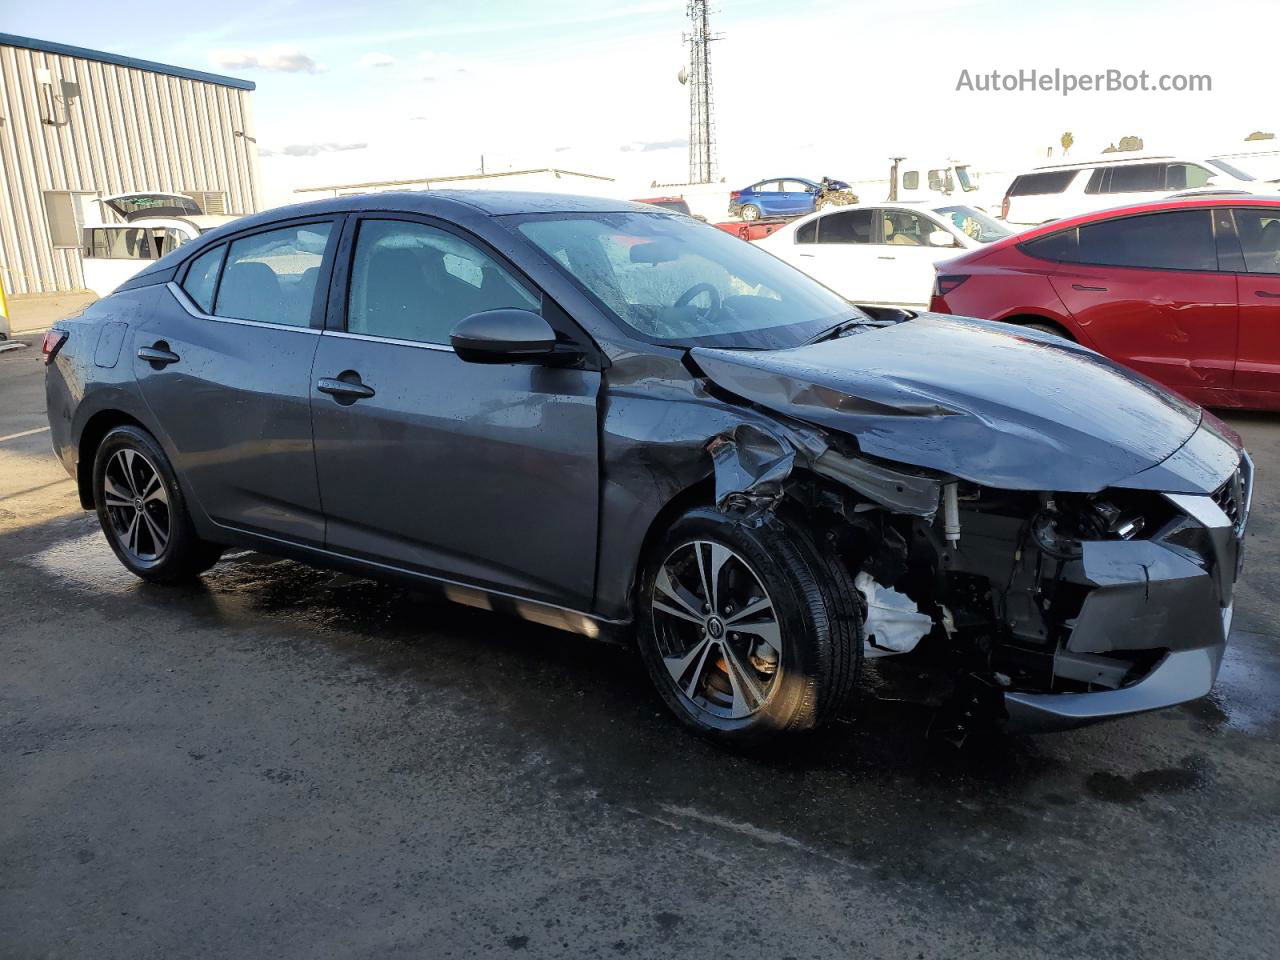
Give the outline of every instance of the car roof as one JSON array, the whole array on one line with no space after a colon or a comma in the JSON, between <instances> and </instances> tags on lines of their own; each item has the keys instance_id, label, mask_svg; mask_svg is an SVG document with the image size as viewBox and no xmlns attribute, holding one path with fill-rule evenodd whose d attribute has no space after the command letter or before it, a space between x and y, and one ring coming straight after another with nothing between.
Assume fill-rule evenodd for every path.
<instances>
[{"instance_id":1,"label":"car roof","mask_svg":"<svg viewBox=\"0 0 1280 960\"><path fill-rule=\"evenodd\" d=\"M425 191L394 191L354 194L278 207L237 219L237 226L247 228L295 218L333 213L371 211L419 213L440 216L502 216L537 213L591 213L620 212L661 213L653 207L626 200L556 193L457 189Z\"/></svg>"},{"instance_id":2,"label":"car roof","mask_svg":"<svg viewBox=\"0 0 1280 960\"><path fill-rule=\"evenodd\" d=\"M1123 205L1099 211L1094 211L1060 219L1025 231L1010 238L1021 242L1061 230L1090 223L1147 213L1174 211L1184 209L1203 209L1223 207L1267 207L1280 209L1280 196L1261 196L1254 194L1207 194L1198 196L1181 197Z\"/></svg>"}]
</instances>

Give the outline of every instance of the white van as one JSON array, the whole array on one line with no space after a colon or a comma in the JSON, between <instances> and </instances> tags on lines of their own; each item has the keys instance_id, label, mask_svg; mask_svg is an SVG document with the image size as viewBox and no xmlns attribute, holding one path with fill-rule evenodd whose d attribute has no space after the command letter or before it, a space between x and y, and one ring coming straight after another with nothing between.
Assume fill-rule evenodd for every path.
<instances>
[{"instance_id":1,"label":"white van","mask_svg":"<svg viewBox=\"0 0 1280 960\"><path fill-rule=\"evenodd\" d=\"M1190 160L1174 156L1117 156L1085 162L1039 166L1014 178L1004 196L1000 217L1012 224L1032 225L1092 211L1161 198L1190 191L1223 191L1254 192L1262 185L1254 177L1222 159Z\"/></svg>"},{"instance_id":2,"label":"white van","mask_svg":"<svg viewBox=\"0 0 1280 960\"><path fill-rule=\"evenodd\" d=\"M183 195L154 192L115 195L99 200L104 208L124 221L88 224L83 228L82 271L84 287L100 297L104 297L141 270L149 262L160 258L187 241L237 218L230 216L204 214L194 200Z\"/></svg>"}]
</instances>

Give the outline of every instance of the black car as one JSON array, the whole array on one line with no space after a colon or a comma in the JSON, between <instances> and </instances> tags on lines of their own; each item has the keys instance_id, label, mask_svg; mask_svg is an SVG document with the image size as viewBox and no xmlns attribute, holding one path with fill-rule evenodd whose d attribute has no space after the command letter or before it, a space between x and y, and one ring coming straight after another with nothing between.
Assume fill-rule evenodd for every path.
<instances>
[{"instance_id":1,"label":"black car","mask_svg":"<svg viewBox=\"0 0 1280 960\"><path fill-rule=\"evenodd\" d=\"M932 676L966 713L1037 727L1065 726L1167 706L1208 692L1225 645L1253 477L1237 438L1208 414L1085 348L1020 328L936 315L862 311L763 251L712 227L641 204L556 195L447 191L347 197L269 211L209 233L160 260L46 338L48 410L55 447L124 566L149 581L172 582L200 575L232 544L369 575L437 586L447 598L594 635L635 639L661 696L683 721L729 739L808 728L836 714L852 698L863 657L877 656Z\"/></svg>"}]
</instances>

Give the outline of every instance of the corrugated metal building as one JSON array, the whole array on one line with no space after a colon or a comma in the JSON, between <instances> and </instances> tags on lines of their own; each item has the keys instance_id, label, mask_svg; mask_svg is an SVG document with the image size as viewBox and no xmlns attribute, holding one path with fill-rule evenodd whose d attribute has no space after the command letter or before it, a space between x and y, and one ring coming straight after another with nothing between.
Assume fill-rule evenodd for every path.
<instances>
[{"instance_id":1,"label":"corrugated metal building","mask_svg":"<svg viewBox=\"0 0 1280 960\"><path fill-rule=\"evenodd\" d=\"M183 193L193 197L207 213L251 213L259 209L258 156L250 102L251 82L107 53L0 33L0 276L10 294L48 293L81 289L82 225L104 220L95 198L136 191Z\"/></svg>"}]
</instances>

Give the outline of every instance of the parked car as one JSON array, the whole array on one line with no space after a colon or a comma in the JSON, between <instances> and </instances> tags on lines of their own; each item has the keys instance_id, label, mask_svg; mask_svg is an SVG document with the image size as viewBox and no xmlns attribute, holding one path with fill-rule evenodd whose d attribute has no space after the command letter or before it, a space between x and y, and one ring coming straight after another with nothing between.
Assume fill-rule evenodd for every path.
<instances>
[{"instance_id":1,"label":"parked car","mask_svg":"<svg viewBox=\"0 0 1280 960\"><path fill-rule=\"evenodd\" d=\"M232 545L438 590L449 599L594 636L634 637L666 706L694 728L730 740L803 729L838 714L853 696L863 656L900 657L913 677L932 672L954 689L956 723L1006 719L1025 728L1063 727L1162 707L1206 694L1222 659L1249 502L1252 468L1236 437L1214 418L1103 357L1067 341L974 320L861 311L771 255L710 226L627 202L550 194L444 191L344 196L247 217L181 246L45 337L47 405L54 447L125 568L159 584L195 578Z\"/></svg>"},{"instance_id":2,"label":"parked car","mask_svg":"<svg viewBox=\"0 0 1280 960\"><path fill-rule=\"evenodd\" d=\"M1223 159L1194 160L1178 157L1114 155L1088 162L1044 165L1014 178L1003 199L1001 217L1012 224L1035 225L1096 210L1152 200L1190 191L1229 190L1246 193L1258 192L1262 182Z\"/></svg>"},{"instance_id":3,"label":"parked car","mask_svg":"<svg viewBox=\"0 0 1280 960\"><path fill-rule=\"evenodd\" d=\"M646 204L690 216L692 215L688 204L684 198L679 196L669 196L635 200L634 202Z\"/></svg>"},{"instance_id":4,"label":"parked car","mask_svg":"<svg viewBox=\"0 0 1280 960\"><path fill-rule=\"evenodd\" d=\"M854 303L925 308L933 292L935 263L954 256L958 249L976 249L1012 234L1008 227L972 207L959 204L924 205L886 204L830 209L786 224L758 242L763 248L813 277Z\"/></svg>"},{"instance_id":5,"label":"parked car","mask_svg":"<svg viewBox=\"0 0 1280 960\"><path fill-rule=\"evenodd\" d=\"M123 222L104 222L83 227L82 272L84 287L100 297L105 296L149 263L162 257L205 232L235 220L233 216L204 214L194 200L183 195L147 192L114 195L100 200L102 204Z\"/></svg>"},{"instance_id":6,"label":"parked car","mask_svg":"<svg viewBox=\"0 0 1280 960\"><path fill-rule=\"evenodd\" d=\"M828 178L816 182L802 178L785 178L761 181L740 190L733 190L730 196L729 215L750 221L768 217L792 217L810 213L829 201L837 204L857 202L848 183Z\"/></svg>"},{"instance_id":7,"label":"parked car","mask_svg":"<svg viewBox=\"0 0 1280 960\"><path fill-rule=\"evenodd\" d=\"M1020 324L1076 340L1207 406L1280 409L1280 199L1251 196L1221 196L1173 200L1084 215L1039 228L940 264L932 310Z\"/></svg>"}]
</instances>

